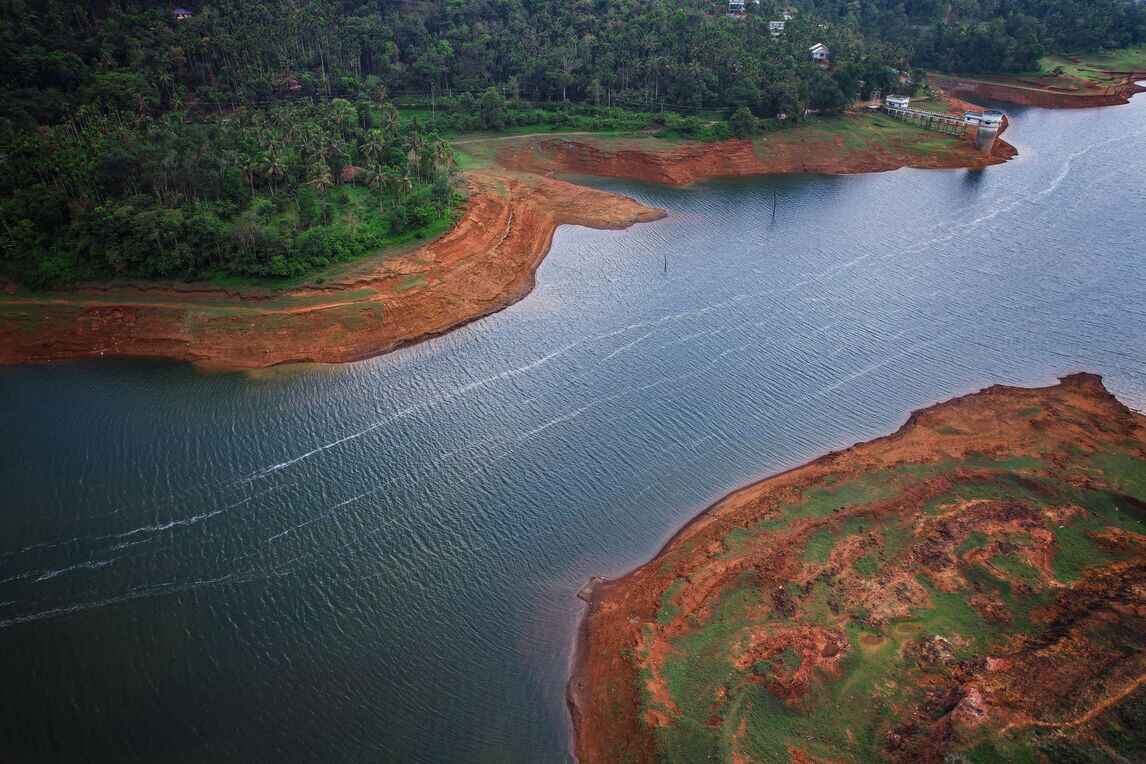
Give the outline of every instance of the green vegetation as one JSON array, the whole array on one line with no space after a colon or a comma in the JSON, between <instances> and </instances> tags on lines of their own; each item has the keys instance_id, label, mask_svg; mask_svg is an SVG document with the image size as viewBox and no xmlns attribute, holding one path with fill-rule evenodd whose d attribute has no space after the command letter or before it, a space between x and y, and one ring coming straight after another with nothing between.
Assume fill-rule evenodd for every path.
<instances>
[{"instance_id":1,"label":"green vegetation","mask_svg":"<svg viewBox=\"0 0 1146 764\"><path fill-rule=\"evenodd\" d=\"M686 582L684 579L677 579L671 586L666 589L661 598L661 605L657 615L657 621L662 624L670 623L676 616L679 609L672 601L683 589Z\"/></svg>"},{"instance_id":2,"label":"green vegetation","mask_svg":"<svg viewBox=\"0 0 1146 764\"><path fill-rule=\"evenodd\" d=\"M0 271L33 286L107 276L183 278L238 277L283 278L294 277L383 248L439 233L449 227L456 199L451 187L452 160L447 144L415 125L399 127L395 109L387 103L373 104L363 97L356 102L337 98L325 103L290 102L197 117L175 110L156 118L85 106L65 123L37 131L11 134L2 149L4 168L0 214L4 222Z\"/></svg>"},{"instance_id":3,"label":"green vegetation","mask_svg":"<svg viewBox=\"0 0 1146 764\"><path fill-rule=\"evenodd\" d=\"M1052 55L1044 57L1039 63L1041 72L1051 74L1059 72L1100 84L1110 83L1110 76L1106 72L1146 71L1146 45L1135 46L1085 52L1075 55Z\"/></svg>"},{"instance_id":4,"label":"green vegetation","mask_svg":"<svg viewBox=\"0 0 1146 764\"><path fill-rule=\"evenodd\" d=\"M809 540L804 552L804 560L808 562L819 563L825 563L829 558L831 552L836 542L836 538L832 532L827 528L823 528L816 532Z\"/></svg>"},{"instance_id":5,"label":"green vegetation","mask_svg":"<svg viewBox=\"0 0 1146 764\"><path fill-rule=\"evenodd\" d=\"M785 761L792 745L814 757L882 759L889 732L927 698L923 675L943 677L957 662L981 656L1018 635L1038 636L1048 624L1032 615L1055 602L1057 590L1023 555L1036 542L1029 530L973 531L953 545L953 561L966 585L952 592L911 561L916 526L904 516L871 514L880 505L933 478L944 475L945 490L926 504L939 507L972 498L994 502L995 508L1025 506L1032 510L1009 510L1016 518L1037 517L1045 510L1068 513L1065 522L1053 524L1053 575L1069 585L1091 567L1130 555L1098 543L1092 534L1111 527L1144 532L1142 507L1131 508L1124 495L1080 487L1058 471L1048 472L1048 462L1031 457L1001 459L973 456L962 461L904 465L810 490L754 530L763 544L794 521L827 518L827 524L811 532L800 555L807 572L826 562L839 540L852 533L878 532L880 543L854 560L849 573L817 573L803 586L793 580L782 587L791 605L777 609L749 572L723 592L711 617L688 620L692 627L675 639L662 669L671 697L683 715L655 732L658 751L666 761L728 759L734 750L760 761ZM774 693L806 660L791 646L742 670L736 666L751 634L796 624L846 634L849 646L837 673L812 672L813 688L794 702ZM912 607L907 617L873 624L866 609L848 602L839 577L870 578L885 571L912 578L926 594L924 605ZM1105 479L1136 497L1146 488L1146 463L1117 452L1082 458L1080 469L1098 469ZM1018 760L1043 747L1041 736L1018 743L993 741L964 752L969 761L1004 752ZM666 603L680 592L681 578L665 593L658 622L669 623L677 611ZM736 528L725 539L729 549L742 551L751 534ZM1105 727L1112 740L1133 735L1120 716ZM986 548L987 563L968 563L965 554ZM838 522L830 517L838 510L848 513ZM943 538L942 533L924 532L927 538Z\"/></svg>"},{"instance_id":6,"label":"green vegetation","mask_svg":"<svg viewBox=\"0 0 1146 764\"><path fill-rule=\"evenodd\" d=\"M743 17L729 17L724 0L605 0L595 3L510 0L363 4L330 0L186 1L192 16L176 19L170 3L147 0L90 3L12 0L4 4L0 44L0 274L35 287L106 276L181 278L290 278L443 229L454 207L449 154L440 137L476 131L650 131L665 139L710 140L753 135L802 121L811 113L838 114L859 96L924 87L923 67L962 71L1030 71L1056 50L1089 51L1084 64L1044 60L1094 78L1094 65L1129 66L1141 59L1146 33L1146 6L1129 0L1017 0L1005 7L972 1L951 5L873 0L861 7L844 0L799 4L781 36L773 38L767 27L789 4L773 0L749 4ZM886 140L910 126L879 119L846 128L871 134L844 136L849 148ZM814 66L807 49L819 41L831 48L831 68ZM330 191L349 184L367 191L354 200ZM920 154L943 149L940 138L912 146ZM481 166L482 158L464 154L463 167Z\"/></svg>"}]
</instances>

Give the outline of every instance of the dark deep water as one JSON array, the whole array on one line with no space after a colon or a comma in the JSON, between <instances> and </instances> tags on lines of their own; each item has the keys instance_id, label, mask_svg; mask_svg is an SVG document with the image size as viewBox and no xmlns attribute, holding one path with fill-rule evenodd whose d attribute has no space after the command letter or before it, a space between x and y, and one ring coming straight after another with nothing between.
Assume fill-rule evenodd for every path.
<instances>
[{"instance_id":1,"label":"dark deep water","mask_svg":"<svg viewBox=\"0 0 1146 764\"><path fill-rule=\"evenodd\" d=\"M907 171L856 177L793 177L704 184L684 191L615 182L601 183L672 211L669 219L618 233L561 228L530 298L495 316L418 347L359 364L213 376L171 363L108 362L0 369L0 761L561 761L570 746L563 692L580 604L573 594L591 574L617 574L649 558L678 525L737 485L897 428L913 409L997 382L1038 386L1074 370L1095 370L1127 405L1146 409L1146 97L1128 106L1084 111L1011 110L1019 160L984 171ZM780 202L775 224L766 210L776 188Z\"/></svg>"}]
</instances>

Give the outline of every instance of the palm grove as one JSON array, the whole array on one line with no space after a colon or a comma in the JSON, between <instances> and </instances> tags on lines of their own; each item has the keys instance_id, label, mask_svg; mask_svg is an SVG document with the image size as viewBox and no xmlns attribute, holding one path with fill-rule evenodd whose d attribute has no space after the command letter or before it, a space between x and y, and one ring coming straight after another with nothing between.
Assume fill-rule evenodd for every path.
<instances>
[{"instance_id":1,"label":"palm grove","mask_svg":"<svg viewBox=\"0 0 1146 764\"><path fill-rule=\"evenodd\" d=\"M797 119L806 109L837 112L857 96L896 82L899 70L918 65L960 70L1027 70L1046 52L1074 47L1116 47L1146 40L1146 10L1130 0L959 0L803 0L782 36L774 39L766 27L789 3L765 0L732 19L718 0L438 0L185 2L190 18L175 18L173 3L138 0L0 0L0 164L0 273L35 286L110 275L193 278L215 275L278 277L300 274L448 226L457 203L455 170L440 132L544 123L623 128L657 124L695 135L723 135L728 123L711 130L713 111L738 112L731 128L740 133ZM834 66L826 72L807 61L807 46L820 40L832 48ZM393 103L417 95L422 110L401 116Z\"/></svg>"}]
</instances>

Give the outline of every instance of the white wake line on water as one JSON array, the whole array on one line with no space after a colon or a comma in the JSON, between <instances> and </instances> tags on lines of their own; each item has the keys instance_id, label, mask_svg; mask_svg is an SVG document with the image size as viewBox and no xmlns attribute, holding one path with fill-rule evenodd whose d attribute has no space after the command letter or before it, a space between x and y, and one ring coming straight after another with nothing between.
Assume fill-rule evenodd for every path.
<instances>
[{"instance_id":1,"label":"white wake line on water","mask_svg":"<svg viewBox=\"0 0 1146 764\"><path fill-rule=\"evenodd\" d=\"M1074 161L1088 154L1097 149L1119 142L1139 138L1146 135L1146 130L1112 137L1085 147L1068 155L1059 174L1046 189L1038 192L1037 197L1041 197L1056 190L1059 186L1069 175Z\"/></svg>"},{"instance_id":2,"label":"white wake line on water","mask_svg":"<svg viewBox=\"0 0 1146 764\"><path fill-rule=\"evenodd\" d=\"M349 499L344 500L334 505L329 509L320 514L294 526L286 529L266 539L266 543L270 543L295 531L310 525L322 519L331 515L339 509L377 492L382 487L380 486L369 491L363 492Z\"/></svg>"},{"instance_id":3,"label":"white wake line on water","mask_svg":"<svg viewBox=\"0 0 1146 764\"><path fill-rule=\"evenodd\" d=\"M39 542L5 554L0 559L4 559L33 551L51 549L83 543L94 543L113 540L129 539L142 534L155 534L176 528L188 527L249 503L268 494L281 489L284 486L275 486L218 509L190 517L137 527L123 532L90 536L77 536L69 539L51 542ZM140 543L144 543L151 539L146 539L114 546L109 551Z\"/></svg>"},{"instance_id":4,"label":"white wake line on water","mask_svg":"<svg viewBox=\"0 0 1146 764\"><path fill-rule=\"evenodd\" d=\"M407 408L376 422L361 430L316 447L300 455L258 471L248 476L244 481L251 482L260 479L345 443L355 440L385 425L430 408L437 404L457 397L488 384L518 375L539 367L584 342L582 340L567 345L524 365L462 386L438 395L427 401Z\"/></svg>"},{"instance_id":5,"label":"white wake line on water","mask_svg":"<svg viewBox=\"0 0 1146 764\"><path fill-rule=\"evenodd\" d=\"M173 582L134 589L117 596L96 600L91 600L11 617L0 620L0 630L23 624L35 622L83 611L115 605L134 600L163 595L181 593L234 580L235 574L229 574L218 578L197 580L183 583Z\"/></svg>"},{"instance_id":6,"label":"white wake line on water","mask_svg":"<svg viewBox=\"0 0 1146 764\"><path fill-rule=\"evenodd\" d=\"M35 584L77 571L82 570L95 570L109 566L121 559L119 557L103 560L97 560L76 564L59 569L44 571L34 581Z\"/></svg>"}]
</instances>

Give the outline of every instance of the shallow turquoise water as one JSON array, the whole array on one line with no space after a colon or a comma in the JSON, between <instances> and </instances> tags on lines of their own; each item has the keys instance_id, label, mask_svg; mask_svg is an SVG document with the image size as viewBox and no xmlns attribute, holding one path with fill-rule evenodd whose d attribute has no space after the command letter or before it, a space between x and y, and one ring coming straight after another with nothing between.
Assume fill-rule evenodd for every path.
<instances>
[{"instance_id":1,"label":"shallow turquoise water","mask_svg":"<svg viewBox=\"0 0 1146 764\"><path fill-rule=\"evenodd\" d=\"M729 489L831 450L894 430L913 409L994 383L1048 384L1067 371L1094 370L1129 405L1146 409L1146 99L1126 107L1079 111L1014 110L1010 139L1022 158L984 172L910 171L851 177L792 177L703 184L684 190L595 181L671 211L668 219L617 233L562 227L530 297L506 311L426 344L356 365L278 369L255 375L203 375L186 366L121 361L0 369L0 678L0 760L561 761L570 747L563 693L580 604L573 594L591 574L617 574L647 559L679 525ZM780 204L774 223L768 210L775 190Z\"/></svg>"}]
</instances>

